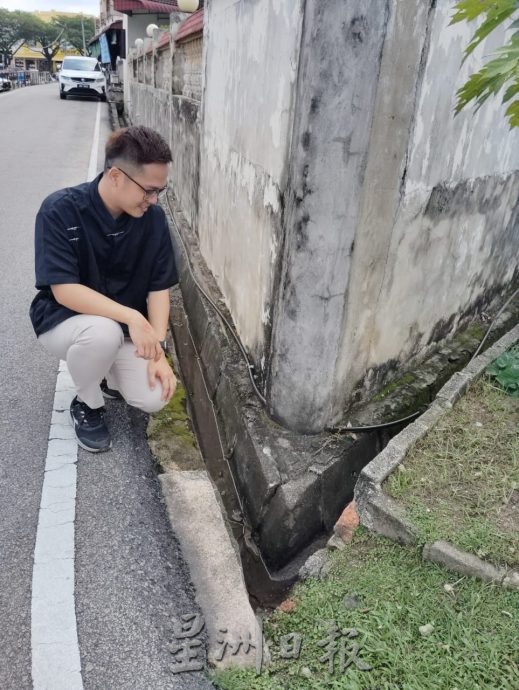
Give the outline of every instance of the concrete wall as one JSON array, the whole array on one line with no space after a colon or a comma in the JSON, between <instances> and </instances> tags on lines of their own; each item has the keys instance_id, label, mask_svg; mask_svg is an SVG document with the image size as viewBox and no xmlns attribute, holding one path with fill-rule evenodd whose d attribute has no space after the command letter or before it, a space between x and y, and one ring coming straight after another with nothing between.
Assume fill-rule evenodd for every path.
<instances>
[{"instance_id":1,"label":"concrete wall","mask_svg":"<svg viewBox=\"0 0 519 690\"><path fill-rule=\"evenodd\" d=\"M270 407L292 428L315 431L340 420L354 393L364 398L405 365L410 356L424 357L428 344L452 333L463 318L494 295L497 287L507 284L517 270L519 134L510 132L498 101L488 102L475 118L469 110L453 119L456 89L503 38L498 35L485 42L460 73L461 54L475 27L448 27L454 3L444 0L437 2L329 2L307 1L297 96L297 111L287 203L285 253L273 332L270 379Z\"/></svg>"},{"instance_id":2,"label":"concrete wall","mask_svg":"<svg viewBox=\"0 0 519 690\"><path fill-rule=\"evenodd\" d=\"M202 40L199 36L191 39L186 43L176 44L138 56L133 54L129 61L129 92L128 114L132 124L144 124L158 130L170 144L173 158L170 181L190 228L196 228L198 215L198 190L199 186L200 132L199 114L201 90ZM178 24L185 16L177 13L171 16L172 34L174 34Z\"/></svg>"},{"instance_id":3,"label":"concrete wall","mask_svg":"<svg viewBox=\"0 0 519 690\"><path fill-rule=\"evenodd\" d=\"M307 0L296 96L296 117L285 206L285 245L273 329L269 395L272 409L286 424L304 431L322 428L331 415L331 397L338 384L335 367L344 315L346 294L350 274L354 239L357 225L378 82L381 55L389 13L388 2L369 3L365 0L333 1L325 4L317 0Z\"/></svg>"},{"instance_id":4,"label":"concrete wall","mask_svg":"<svg viewBox=\"0 0 519 690\"><path fill-rule=\"evenodd\" d=\"M263 372L270 410L288 426L308 433L338 422L354 397L367 397L413 359L423 358L431 345L452 333L469 316L486 305L518 272L519 133L510 132L498 99L489 100L476 116L469 110L453 118L457 89L504 38L491 35L460 70L463 49L475 27L449 26L455 0L292 0L210 0L205 7L203 79L184 79L183 56L173 63L172 93L132 84L135 119L169 133L174 153L173 184L181 206L227 304L242 341ZM202 84L200 111L196 89Z\"/></svg>"},{"instance_id":5,"label":"concrete wall","mask_svg":"<svg viewBox=\"0 0 519 690\"><path fill-rule=\"evenodd\" d=\"M503 31L490 36L460 70L463 47L467 45L475 29L462 24L449 26L453 2L440 0L427 16L422 3L418 3L414 15L393 4L382 64L378 98L365 179L362 213L356 233L355 257L349 285L347 311L337 369L337 379L342 385L334 401L338 411L351 395L354 385L361 381L366 392L380 384L414 356L422 357L430 344L453 333L465 317L473 314L477 306L484 306L500 287L508 285L518 271L519 221L519 131L510 131L499 99L491 99L478 113L468 110L453 118L457 89L504 40ZM422 57L416 76L410 66L410 49L417 55L421 43ZM407 36L404 47L401 36ZM409 73L408 83L402 78Z\"/></svg>"},{"instance_id":6,"label":"concrete wall","mask_svg":"<svg viewBox=\"0 0 519 690\"><path fill-rule=\"evenodd\" d=\"M205 7L205 88L203 102L200 181L200 207L198 228L201 251L223 293L243 341L258 364L264 356L264 343L270 329L273 287L281 244L282 191L286 184L288 153L290 149L294 88L297 73L303 1L263 0L259 2L236 2L232 0L211 0Z\"/></svg>"}]
</instances>

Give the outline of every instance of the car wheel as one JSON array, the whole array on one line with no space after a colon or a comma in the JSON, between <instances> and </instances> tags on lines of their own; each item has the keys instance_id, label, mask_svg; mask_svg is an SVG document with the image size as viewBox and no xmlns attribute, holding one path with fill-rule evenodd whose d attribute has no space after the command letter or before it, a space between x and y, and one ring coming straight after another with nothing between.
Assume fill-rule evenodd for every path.
<instances>
[{"instance_id":1,"label":"car wheel","mask_svg":"<svg viewBox=\"0 0 519 690\"><path fill-rule=\"evenodd\" d=\"M65 94L62 92L60 92L60 99L65 100L66 100L66 94Z\"/></svg>"},{"instance_id":2,"label":"car wheel","mask_svg":"<svg viewBox=\"0 0 519 690\"><path fill-rule=\"evenodd\" d=\"M107 99L106 94L102 94L104 95L101 95L100 99L102 102L106 102Z\"/></svg>"}]
</instances>

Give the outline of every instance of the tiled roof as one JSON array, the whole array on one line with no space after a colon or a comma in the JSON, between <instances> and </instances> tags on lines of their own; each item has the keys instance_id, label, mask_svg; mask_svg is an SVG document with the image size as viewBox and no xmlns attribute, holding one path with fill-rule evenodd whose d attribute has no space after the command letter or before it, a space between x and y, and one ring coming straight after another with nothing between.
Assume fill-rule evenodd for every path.
<instances>
[{"instance_id":1,"label":"tiled roof","mask_svg":"<svg viewBox=\"0 0 519 690\"><path fill-rule=\"evenodd\" d=\"M166 13L168 14L174 12L179 11L178 7L175 1L164 0L161 2L156 2L152 0L114 0L114 10L122 12L136 11L142 13Z\"/></svg>"},{"instance_id":2,"label":"tiled roof","mask_svg":"<svg viewBox=\"0 0 519 690\"><path fill-rule=\"evenodd\" d=\"M89 41L89 45L93 43L98 40L100 36L110 30L119 30L123 28L122 25L122 21L118 20L118 21L113 22L108 26L104 28Z\"/></svg>"},{"instance_id":3,"label":"tiled roof","mask_svg":"<svg viewBox=\"0 0 519 690\"><path fill-rule=\"evenodd\" d=\"M175 42L178 42L191 36L196 33L198 33L203 30L204 18L204 12L203 8L201 8L195 12L183 22L181 24L175 36Z\"/></svg>"},{"instance_id":4,"label":"tiled roof","mask_svg":"<svg viewBox=\"0 0 519 690\"><path fill-rule=\"evenodd\" d=\"M161 48L168 45L170 41L171 35L169 31L166 31L161 37L158 42L157 47L157 48Z\"/></svg>"}]
</instances>

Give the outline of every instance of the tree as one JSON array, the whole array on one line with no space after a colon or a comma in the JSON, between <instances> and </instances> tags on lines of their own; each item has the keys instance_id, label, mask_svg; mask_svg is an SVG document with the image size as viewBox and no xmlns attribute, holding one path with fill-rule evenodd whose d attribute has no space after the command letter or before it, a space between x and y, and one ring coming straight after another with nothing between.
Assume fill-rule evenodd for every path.
<instances>
[{"instance_id":1,"label":"tree","mask_svg":"<svg viewBox=\"0 0 519 690\"><path fill-rule=\"evenodd\" d=\"M48 23L33 15L36 22L36 27L34 33L33 40L35 44L31 49L42 54L45 58L49 66L49 71L53 72L52 60L61 48L64 32L64 28L61 28L52 23Z\"/></svg>"},{"instance_id":2,"label":"tree","mask_svg":"<svg viewBox=\"0 0 519 690\"><path fill-rule=\"evenodd\" d=\"M84 49L94 35L94 27L92 18L81 15L69 16L60 15L53 18L51 23L56 27L63 29L63 39L84 56L88 52Z\"/></svg>"},{"instance_id":3,"label":"tree","mask_svg":"<svg viewBox=\"0 0 519 690\"><path fill-rule=\"evenodd\" d=\"M471 75L466 83L457 92L456 114L471 102L477 111L491 95L496 95L506 84L507 87L502 98L502 103L509 103L505 113L508 119L510 128L519 127L519 84L519 0L462 0L456 4L451 24L463 21L470 22L485 16L464 52L464 61L486 37L499 26L506 24L510 21L508 28L513 31L505 44L495 52L495 56L490 60L477 72Z\"/></svg>"},{"instance_id":4,"label":"tree","mask_svg":"<svg viewBox=\"0 0 519 690\"><path fill-rule=\"evenodd\" d=\"M29 12L15 11L9 11L0 7L0 53L3 57L5 64L9 64L16 49L26 41L34 40L37 31L39 19Z\"/></svg>"}]
</instances>

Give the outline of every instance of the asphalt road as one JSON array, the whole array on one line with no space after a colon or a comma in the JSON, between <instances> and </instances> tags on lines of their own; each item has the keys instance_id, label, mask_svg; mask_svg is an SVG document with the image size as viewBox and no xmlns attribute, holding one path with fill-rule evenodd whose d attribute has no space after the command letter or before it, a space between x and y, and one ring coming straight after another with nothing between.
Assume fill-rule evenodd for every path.
<instances>
[{"instance_id":1,"label":"asphalt road","mask_svg":"<svg viewBox=\"0 0 519 690\"><path fill-rule=\"evenodd\" d=\"M0 689L23 690L33 687L31 675L31 587L35 539L58 363L38 345L27 314L34 292L34 217L43 198L56 189L86 181L98 102L59 99L56 83L0 94L0 542ZM193 588L176 539L169 524L145 436L146 415L113 400L106 406L115 450L95 456L80 449L78 457L75 535L75 607L84 690L159 690L169 688L213 688L202 672L172 674L169 669L173 617L197 611ZM103 164L101 148L109 133L107 105L102 103L99 166Z\"/></svg>"}]
</instances>

